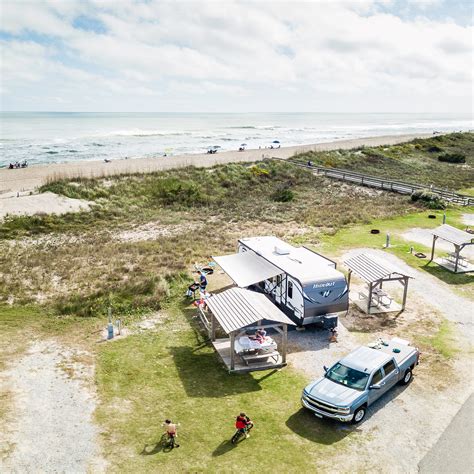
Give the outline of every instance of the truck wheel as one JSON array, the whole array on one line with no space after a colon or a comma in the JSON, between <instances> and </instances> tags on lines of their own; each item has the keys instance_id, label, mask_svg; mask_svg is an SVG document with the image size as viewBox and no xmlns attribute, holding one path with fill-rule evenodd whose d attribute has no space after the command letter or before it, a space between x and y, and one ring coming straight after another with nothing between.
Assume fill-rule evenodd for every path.
<instances>
[{"instance_id":1,"label":"truck wheel","mask_svg":"<svg viewBox=\"0 0 474 474\"><path fill-rule=\"evenodd\" d=\"M411 369L407 369L404 374L403 379L402 377L401 384L403 385L407 385L412 379L412 373Z\"/></svg>"},{"instance_id":2,"label":"truck wheel","mask_svg":"<svg viewBox=\"0 0 474 474\"><path fill-rule=\"evenodd\" d=\"M366 414L366 410L367 410L366 406L361 406L354 412L354 416L352 420L352 423L355 424L360 423L364 418Z\"/></svg>"}]
</instances>

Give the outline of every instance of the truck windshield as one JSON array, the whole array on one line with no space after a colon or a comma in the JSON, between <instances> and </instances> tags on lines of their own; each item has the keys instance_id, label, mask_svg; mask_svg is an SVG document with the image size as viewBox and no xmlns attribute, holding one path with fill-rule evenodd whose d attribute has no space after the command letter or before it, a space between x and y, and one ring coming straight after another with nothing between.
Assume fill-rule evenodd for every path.
<instances>
[{"instance_id":1,"label":"truck windshield","mask_svg":"<svg viewBox=\"0 0 474 474\"><path fill-rule=\"evenodd\" d=\"M326 377L332 381L356 390L364 390L368 381L369 375L359 371L352 369L341 364L339 362L326 373Z\"/></svg>"}]
</instances>

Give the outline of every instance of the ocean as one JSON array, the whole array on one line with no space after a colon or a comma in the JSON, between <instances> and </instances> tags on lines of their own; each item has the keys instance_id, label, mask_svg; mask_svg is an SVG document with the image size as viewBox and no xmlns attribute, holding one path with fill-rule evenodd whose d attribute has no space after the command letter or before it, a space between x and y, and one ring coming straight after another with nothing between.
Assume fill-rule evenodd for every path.
<instances>
[{"instance_id":1,"label":"ocean","mask_svg":"<svg viewBox=\"0 0 474 474\"><path fill-rule=\"evenodd\" d=\"M466 131L474 128L472 115L468 114L357 114L325 113L252 113L246 114L194 113L51 113L0 112L0 167L8 166L9 162L27 160L30 165L58 162L148 157L201 153L213 146L220 147L218 151L237 150L243 143L249 148L270 147L275 140L283 146L308 144L374 136L440 131Z\"/></svg>"}]
</instances>

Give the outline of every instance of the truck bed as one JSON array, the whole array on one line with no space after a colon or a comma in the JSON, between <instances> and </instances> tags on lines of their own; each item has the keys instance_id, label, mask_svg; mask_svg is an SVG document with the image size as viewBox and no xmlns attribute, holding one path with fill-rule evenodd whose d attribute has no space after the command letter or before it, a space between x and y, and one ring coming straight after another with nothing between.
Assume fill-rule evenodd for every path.
<instances>
[{"instance_id":1,"label":"truck bed","mask_svg":"<svg viewBox=\"0 0 474 474\"><path fill-rule=\"evenodd\" d=\"M378 343L375 347L371 347L387 354L394 357L398 365L402 367L405 362L412 357L416 357L417 350L415 347L395 341L389 340L383 340L384 344ZM394 352L393 349L397 349L401 352Z\"/></svg>"}]
</instances>

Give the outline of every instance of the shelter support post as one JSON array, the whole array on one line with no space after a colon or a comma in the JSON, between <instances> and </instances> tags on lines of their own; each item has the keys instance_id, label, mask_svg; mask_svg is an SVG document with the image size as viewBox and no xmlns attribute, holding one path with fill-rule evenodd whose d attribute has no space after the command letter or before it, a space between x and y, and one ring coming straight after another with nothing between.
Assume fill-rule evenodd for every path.
<instances>
[{"instance_id":1,"label":"shelter support post","mask_svg":"<svg viewBox=\"0 0 474 474\"><path fill-rule=\"evenodd\" d=\"M368 295L367 310L367 314L370 314L370 311L372 299L373 285L371 281L368 285Z\"/></svg>"},{"instance_id":2,"label":"shelter support post","mask_svg":"<svg viewBox=\"0 0 474 474\"><path fill-rule=\"evenodd\" d=\"M455 264L454 273L457 273L459 259L460 253L460 247L459 245L455 245Z\"/></svg>"},{"instance_id":3,"label":"shelter support post","mask_svg":"<svg viewBox=\"0 0 474 474\"><path fill-rule=\"evenodd\" d=\"M235 368L235 332L231 332L230 335L230 369L232 372Z\"/></svg>"},{"instance_id":4,"label":"shelter support post","mask_svg":"<svg viewBox=\"0 0 474 474\"><path fill-rule=\"evenodd\" d=\"M430 262L433 261L434 257L435 247L436 241L438 237L439 236L433 235L433 239L431 253Z\"/></svg>"},{"instance_id":5,"label":"shelter support post","mask_svg":"<svg viewBox=\"0 0 474 474\"><path fill-rule=\"evenodd\" d=\"M283 324L282 344L282 363L284 364L286 363L287 347L287 324Z\"/></svg>"},{"instance_id":6,"label":"shelter support post","mask_svg":"<svg viewBox=\"0 0 474 474\"><path fill-rule=\"evenodd\" d=\"M407 293L409 278L407 277L406 276L403 280L403 285L404 287L402 305L402 312L405 308L406 304Z\"/></svg>"},{"instance_id":7,"label":"shelter support post","mask_svg":"<svg viewBox=\"0 0 474 474\"><path fill-rule=\"evenodd\" d=\"M211 313L211 340L214 341L215 341L216 337L215 338L216 330L216 319L214 315L214 314Z\"/></svg>"}]
</instances>

